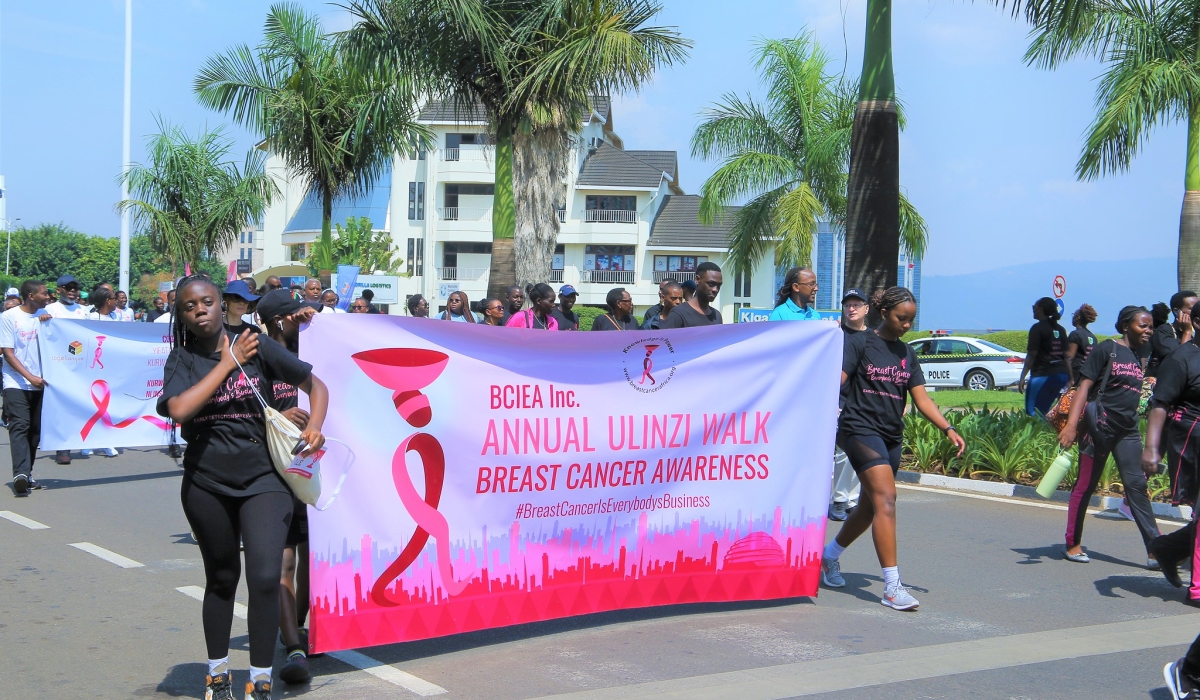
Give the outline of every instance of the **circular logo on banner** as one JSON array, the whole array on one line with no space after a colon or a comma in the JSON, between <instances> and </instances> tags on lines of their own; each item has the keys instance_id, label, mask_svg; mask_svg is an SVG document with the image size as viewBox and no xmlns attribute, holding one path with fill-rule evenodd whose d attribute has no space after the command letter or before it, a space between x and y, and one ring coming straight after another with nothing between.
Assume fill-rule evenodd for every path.
<instances>
[{"instance_id":1,"label":"circular logo on banner","mask_svg":"<svg viewBox=\"0 0 1200 700\"><path fill-rule=\"evenodd\" d=\"M623 350L623 370L625 378L631 387L642 393L654 393L665 387L676 371L673 346L667 338L647 338L628 345Z\"/></svg>"}]
</instances>

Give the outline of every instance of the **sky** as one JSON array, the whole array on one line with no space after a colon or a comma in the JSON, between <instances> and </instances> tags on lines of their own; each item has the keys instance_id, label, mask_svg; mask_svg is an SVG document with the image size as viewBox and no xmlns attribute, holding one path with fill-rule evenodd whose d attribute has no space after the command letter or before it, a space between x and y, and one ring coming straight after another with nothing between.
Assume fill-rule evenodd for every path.
<instances>
[{"instance_id":1,"label":"sky","mask_svg":"<svg viewBox=\"0 0 1200 700\"><path fill-rule=\"evenodd\" d=\"M925 276L960 275L1036 262L1175 258L1182 189L1185 132L1180 124L1156 130L1128 172L1082 184L1073 175L1084 131L1094 116L1093 95L1100 64L1082 59L1052 73L1028 67L1020 59L1028 43L1028 26L985 1L894 0L894 56L897 88L909 122L901 137L901 183L930 226L930 244L924 264ZM8 216L24 225L57 221L95 235L117 235L122 111L124 8L123 0L63 0L54 3L0 2L0 171L7 179ZM663 70L638 94L615 97L614 123L627 148L678 150L683 189L694 194L718 164L691 158L689 142L703 109L731 91L760 97L762 90L752 66L753 42L760 37L785 38L810 30L849 76L860 72L866 0L740 0L736 3L701 0L666 0L656 23L675 26L695 44L686 63ZM256 0L134 0L132 161L142 161L145 136L154 132L159 118L192 131L226 124L224 117L197 105L191 83L206 57L240 43L256 44L269 3ZM334 5L309 0L299 3L321 14L329 30L347 29L351 18ZM239 160L254 140L238 127L227 126Z\"/></svg>"}]
</instances>

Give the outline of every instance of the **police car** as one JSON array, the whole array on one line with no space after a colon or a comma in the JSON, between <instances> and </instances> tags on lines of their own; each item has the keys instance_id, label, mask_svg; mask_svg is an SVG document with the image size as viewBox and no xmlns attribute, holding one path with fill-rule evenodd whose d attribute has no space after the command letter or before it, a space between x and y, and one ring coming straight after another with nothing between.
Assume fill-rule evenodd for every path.
<instances>
[{"instance_id":1,"label":"police car","mask_svg":"<svg viewBox=\"0 0 1200 700\"><path fill-rule=\"evenodd\" d=\"M931 387L964 388L972 390L984 390L1015 385L1018 381L1026 353L1016 352L994 343L976 338L947 336L922 339L911 342L925 375L926 384Z\"/></svg>"}]
</instances>

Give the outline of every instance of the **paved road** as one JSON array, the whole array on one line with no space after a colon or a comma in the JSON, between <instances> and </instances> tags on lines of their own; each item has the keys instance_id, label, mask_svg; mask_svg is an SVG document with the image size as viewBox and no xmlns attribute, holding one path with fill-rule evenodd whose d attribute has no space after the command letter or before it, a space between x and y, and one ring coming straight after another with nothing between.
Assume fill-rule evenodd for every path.
<instances>
[{"instance_id":1,"label":"paved road","mask_svg":"<svg viewBox=\"0 0 1200 700\"><path fill-rule=\"evenodd\" d=\"M359 650L366 656L346 657L371 673L330 656L312 660L316 679L308 687L276 690L276 697L346 698L417 697L409 688L447 691L445 698L779 698L1169 698L1159 675L1162 663L1180 656L1200 626L1200 611L1182 604L1182 593L1141 567L1144 558L1134 524L1101 515L1088 518L1086 540L1094 561L1089 565L1068 564L1057 556L1065 521L1064 511L906 487L899 496L902 574L923 604L917 613L897 613L879 605L882 581L869 540L856 543L842 559L849 588L781 603L694 606L605 614L416 643ZM47 457L37 462L35 475L50 488L20 500L0 490L0 699L200 697L205 673L199 602L176 589L203 586L202 566L178 503L180 469L162 452L130 450L115 458L96 456L59 468ZM242 683L248 662L244 622L235 620L232 660ZM0 439L0 473L10 474L7 446ZM48 529L33 529L7 518L44 524Z\"/></svg>"}]
</instances>

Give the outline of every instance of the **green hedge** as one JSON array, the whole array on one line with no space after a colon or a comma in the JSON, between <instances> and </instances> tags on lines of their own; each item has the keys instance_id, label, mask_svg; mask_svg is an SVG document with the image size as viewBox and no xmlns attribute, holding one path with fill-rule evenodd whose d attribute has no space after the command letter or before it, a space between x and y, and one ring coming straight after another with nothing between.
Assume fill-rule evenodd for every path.
<instances>
[{"instance_id":1,"label":"green hedge","mask_svg":"<svg viewBox=\"0 0 1200 700\"><path fill-rule=\"evenodd\" d=\"M590 307L580 307L578 306L573 309L577 314L579 318L579 330L591 331L595 318L604 314L605 310L600 308Z\"/></svg>"}]
</instances>

